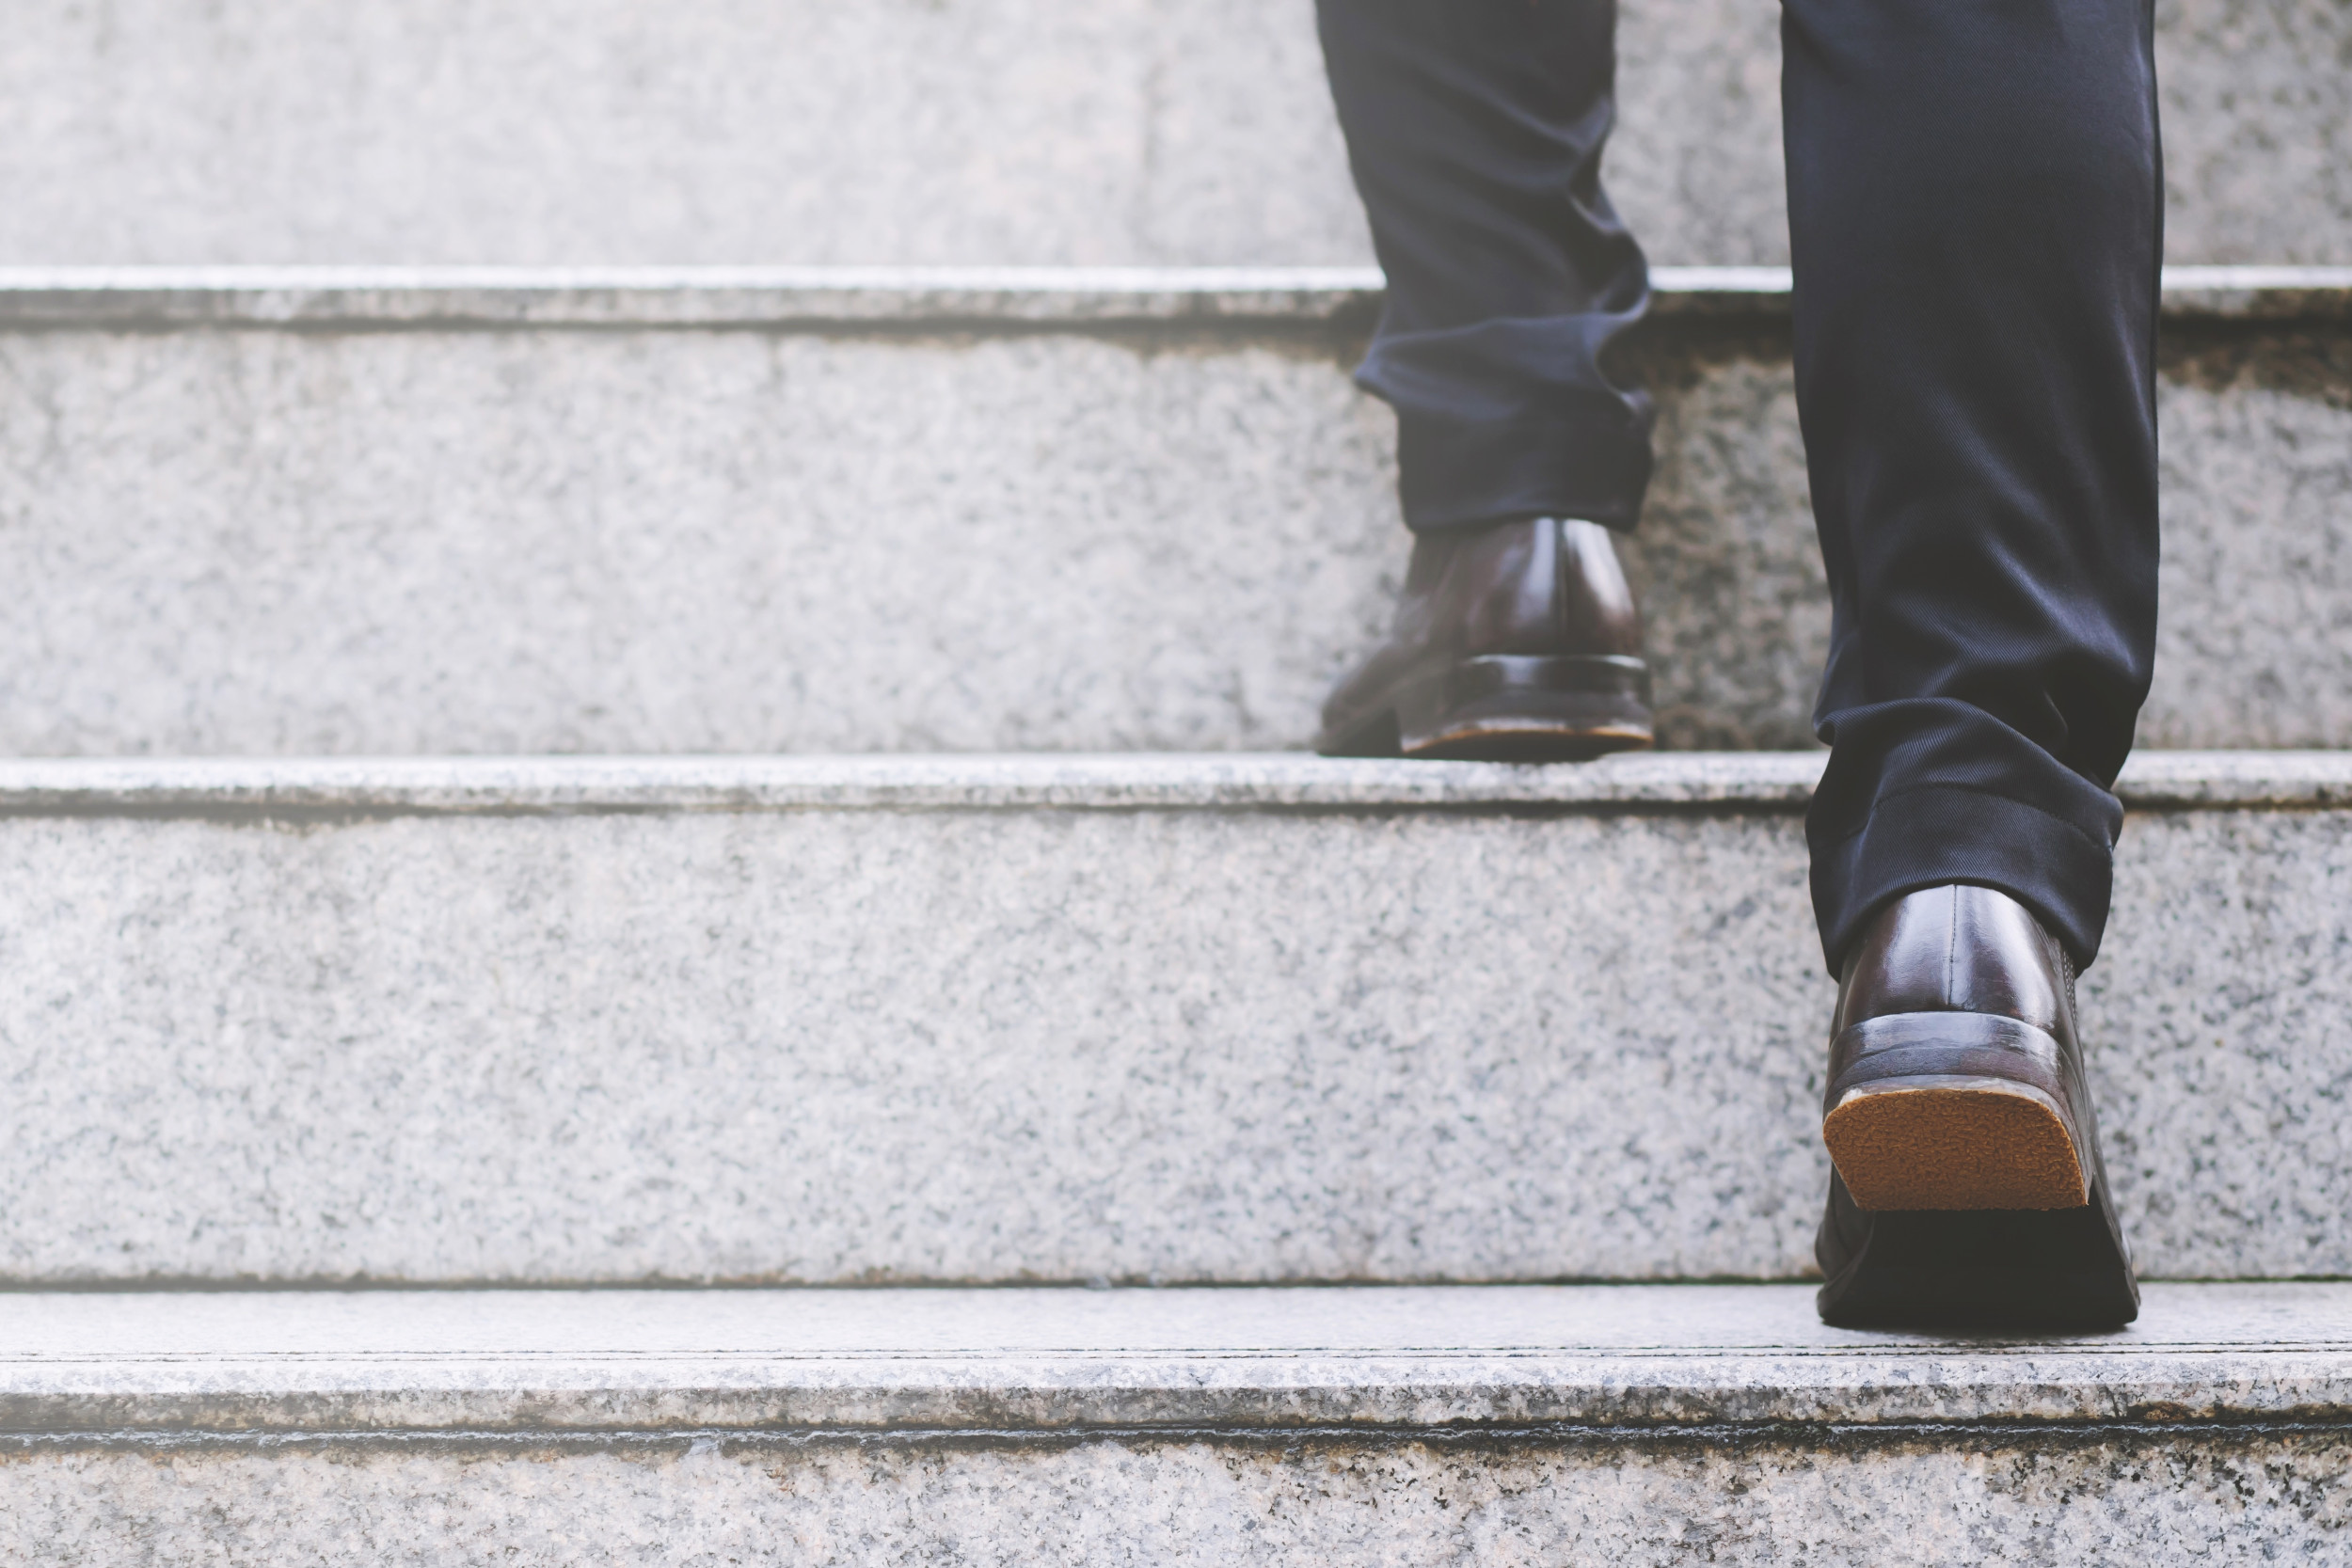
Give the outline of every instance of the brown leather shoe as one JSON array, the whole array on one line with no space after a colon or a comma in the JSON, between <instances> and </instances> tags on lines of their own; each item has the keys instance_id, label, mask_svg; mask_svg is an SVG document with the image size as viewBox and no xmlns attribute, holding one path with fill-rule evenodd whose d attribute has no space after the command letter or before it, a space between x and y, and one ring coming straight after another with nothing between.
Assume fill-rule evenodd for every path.
<instances>
[{"instance_id":1,"label":"brown leather shoe","mask_svg":"<svg viewBox=\"0 0 2352 1568\"><path fill-rule=\"evenodd\" d=\"M2069 956L2020 902L1990 888L1956 884L1907 895L1880 912L1846 962L1834 1026L1822 1132L1836 1168L1817 1253L1827 1279L1819 1305L1827 1322L1884 1326L2115 1326L2136 1318L2138 1302L2125 1243L2108 1194L2075 1023L2074 967Z\"/></svg>"},{"instance_id":2,"label":"brown leather shoe","mask_svg":"<svg viewBox=\"0 0 2352 1568\"><path fill-rule=\"evenodd\" d=\"M1652 744L1647 667L1640 657L1641 622L1608 531L1586 520L1536 518L1418 536L1394 627L1389 641L1338 685L1326 705L1316 750L1327 755L1439 757L1521 761L1576 760Z\"/></svg>"}]
</instances>

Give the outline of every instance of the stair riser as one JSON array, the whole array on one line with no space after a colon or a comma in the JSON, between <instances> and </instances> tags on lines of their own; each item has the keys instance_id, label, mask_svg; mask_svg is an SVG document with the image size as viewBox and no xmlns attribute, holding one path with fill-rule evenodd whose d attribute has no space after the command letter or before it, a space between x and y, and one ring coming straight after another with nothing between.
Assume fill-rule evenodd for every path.
<instances>
[{"instance_id":1,"label":"stair riser","mask_svg":"<svg viewBox=\"0 0 2352 1568\"><path fill-rule=\"evenodd\" d=\"M2141 1431L1972 1436L1963 1449L1931 1434L1894 1441L1782 1434L1741 1442L1639 1435L1580 1443L1537 1435L1465 1441L1127 1439L1025 1449L982 1445L602 1444L587 1449L437 1445L77 1451L39 1445L0 1470L0 1555L54 1563L312 1562L334 1560L358 1540L380 1563L532 1563L830 1562L960 1564L1248 1562L1403 1566L1530 1560L1581 1564L1921 1564L1995 1560L2157 1568L2321 1555L2352 1526L2344 1500L2352 1446L2342 1432Z\"/></svg>"},{"instance_id":2,"label":"stair riser","mask_svg":"<svg viewBox=\"0 0 2352 1568\"><path fill-rule=\"evenodd\" d=\"M107 7L24 6L0 44L0 94L27 132L0 148L0 261L104 262L234 261L1326 262L1368 255L1305 1L974 0L949 5L686 0L651 11L628 0L593 0L548 13L425 0L358 8L323 0L254 8L124 0ZM2171 255L2192 261L2352 261L2352 92L2343 70L2346 13L2328 0L2172 0L2157 8ZM1696 263L1786 260L1778 119L1776 11L1730 0L1655 0L1624 8L1621 120L1607 167L1613 192L1655 259Z\"/></svg>"},{"instance_id":3,"label":"stair riser","mask_svg":"<svg viewBox=\"0 0 2352 1568\"><path fill-rule=\"evenodd\" d=\"M0 1276L19 1281L187 1279L991 1281L1779 1276L1804 1271L1827 1173L1816 1131L1830 992L1806 911L1801 824L1793 814L1673 811L818 810L287 821L97 816L0 819L0 1017L9 1021L9 1092L0 1106ZM2248 810L2139 814L2126 836L2110 943L2084 993L2109 1167L2146 1274L2230 1277L2352 1274L2352 1163L2342 1100L2352 1058L2352 812Z\"/></svg>"},{"instance_id":4,"label":"stair riser","mask_svg":"<svg viewBox=\"0 0 2352 1568\"><path fill-rule=\"evenodd\" d=\"M1328 682L1385 627L1406 546L1392 498L1392 420L1346 380L1356 344L1342 326L952 337L705 331L22 333L0 341L0 461L8 474L0 573L19 593L0 632L0 752L21 754L1205 749L1303 746ZM2165 384L2166 549L2160 664L2142 739L2163 746L2352 746L2352 332L2312 324L2180 326ZM1686 319L1661 323L1644 356L1661 398L1660 472L1634 570L1646 600L1663 740L1677 746L1801 746L1828 628L1782 327Z\"/></svg>"}]
</instances>

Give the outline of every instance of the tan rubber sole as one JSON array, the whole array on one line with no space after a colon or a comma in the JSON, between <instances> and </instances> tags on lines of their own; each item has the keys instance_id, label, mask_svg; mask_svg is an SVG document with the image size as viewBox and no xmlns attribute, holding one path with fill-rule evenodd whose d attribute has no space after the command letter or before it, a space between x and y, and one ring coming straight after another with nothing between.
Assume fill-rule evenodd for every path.
<instances>
[{"instance_id":1,"label":"tan rubber sole","mask_svg":"<svg viewBox=\"0 0 2352 1568\"><path fill-rule=\"evenodd\" d=\"M2081 1161L2064 1124L2049 1102L2029 1089L1996 1080L1974 1080L1964 1085L1851 1090L1823 1121L1823 1139L1855 1203L1865 1211L2059 1210L2083 1207L2090 1201Z\"/></svg>"},{"instance_id":2,"label":"tan rubber sole","mask_svg":"<svg viewBox=\"0 0 2352 1568\"><path fill-rule=\"evenodd\" d=\"M1647 749L1653 745L1652 730L1645 726L1603 724L1572 728L1544 721L1480 721L1450 727L1444 732L1400 746L1400 754L1418 759L1544 762L1582 760L1615 752Z\"/></svg>"}]
</instances>

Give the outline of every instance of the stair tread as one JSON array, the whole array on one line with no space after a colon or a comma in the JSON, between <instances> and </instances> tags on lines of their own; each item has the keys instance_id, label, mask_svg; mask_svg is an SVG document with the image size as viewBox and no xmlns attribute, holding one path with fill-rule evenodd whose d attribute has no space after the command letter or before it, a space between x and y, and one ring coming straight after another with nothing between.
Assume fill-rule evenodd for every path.
<instances>
[{"instance_id":1,"label":"stair tread","mask_svg":"<svg viewBox=\"0 0 2352 1568\"><path fill-rule=\"evenodd\" d=\"M1356 266L0 266L0 326L402 325L525 329L559 326L789 326L950 321L964 325L1052 325L1202 322L1316 324L1370 311L1385 283L1378 269ZM2172 318L2340 318L2352 313L2352 265L2178 265L2165 269L2163 309ZM1660 266L1651 270L1652 313L1788 312L1790 270L1773 265Z\"/></svg>"},{"instance_id":2,"label":"stair tread","mask_svg":"<svg viewBox=\"0 0 2352 1568\"><path fill-rule=\"evenodd\" d=\"M1803 807L1824 765L1825 752L1627 752L1588 763L1536 765L1325 758L1300 752L956 753L461 757L0 758L0 815L384 812L398 815L824 809L1128 809L1578 805ZM2140 751L2128 761L2116 788L2128 805L2150 809L2352 806L2352 751Z\"/></svg>"},{"instance_id":3,"label":"stair tread","mask_svg":"<svg viewBox=\"0 0 2352 1568\"><path fill-rule=\"evenodd\" d=\"M1304 746L1332 682L1391 626L1409 540L1396 521L1393 418L1349 380L1374 302L1362 269L167 269L0 273L0 322L12 376L0 392L0 461L16 474L0 572L25 588L0 635L0 752L21 755L1249 750ZM2326 610L2344 594L2352 415L2327 392L2352 350L2343 269L2178 271L2163 382L2165 610L2142 738L2168 746L2352 745L2352 628ZM1641 598L1661 739L1677 749L1804 747L1831 623L1802 456L1781 272L1659 273L1669 311L1638 353L1660 404L1657 473L1627 567Z\"/></svg>"},{"instance_id":4,"label":"stair tread","mask_svg":"<svg viewBox=\"0 0 2352 1568\"><path fill-rule=\"evenodd\" d=\"M2038 1338L1851 1332L1818 1323L1807 1285L1504 1286L1184 1290L966 1290L20 1293L0 1298L0 1427L20 1432L168 1427L216 1432L552 1429L988 1429L998 1433L1123 1426L1237 1427L1980 1422L2320 1421L2352 1418L2352 1284L2344 1283L2152 1284L2140 1323L2114 1335Z\"/></svg>"},{"instance_id":5,"label":"stair tread","mask_svg":"<svg viewBox=\"0 0 2352 1568\"><path fill-rule=\"evenodd\" d=\"M0 256L64 259L720 259L1357 260L1371 250L1321 68L1312 8L1207 0L1178 8L1032 0L846 8L799 0L688 0L658 9L610 0L542 13L421 0L379 8L290 0L266 11L185 7L126 31L103 8L40 7L16 19L0 71L23 119L43 133L14 157ZM2334 132L2344 117L2341 8L2318 0L2166 6L2156 22L2171 249L2183 258L2344 259L2348 220ZM1665 0L1625 10L1617 38L1621 111L1606 166L1613 199L1654 257L1777 261L1787 253L1773 14L1732 0Z\"/></svg>"},{"instance_id":6,"label":"stair tread","mask_svg":"<svg viewBox=\"0 0 2352 1568\"><path fill-rule=\"evenodd\" d=\"M1550 768L1242 754L45 761L0 764L0 975L19 1024L0 1120L0 1277L16 1284L844 1285L1391 1283L1797 1278L1827 1180L1819 1135L1821 1049L1833 997L1807 907L1801 810L1820 753L1661 753ZM2344 881L2352 858L2352 753L2145 753L2130 765L2111 938L2083 993L2115 1189L2143 1270L2163 1278L2321 1277L2349 1272L2339 1213L2352 1186L2335 1107L2347 1059Z\"/></svg>"}]
</instances>

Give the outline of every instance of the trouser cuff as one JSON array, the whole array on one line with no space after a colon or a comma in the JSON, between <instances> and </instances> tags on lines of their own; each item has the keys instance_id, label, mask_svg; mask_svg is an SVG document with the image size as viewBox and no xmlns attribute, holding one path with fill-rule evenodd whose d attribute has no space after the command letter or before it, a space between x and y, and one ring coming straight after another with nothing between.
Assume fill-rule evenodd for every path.
<instances>
[{"instance_id":1,"label":"trouser cuff","mask_svg":"<svg viewBox=\"0 0 2352 1568\"><path fill-rule=\"evenodd\" d=\"M1645 393L1614 384L1600 367L1607 344L1639 319L1640 307L1626 311L1532 320L1496 320L1447 331L1382 335L1356 376L1361 387L1393 405L1398 416L1400 492L1406 522L1418 532L1537 515L1580 517L1623 531L1634 527L1650 475L1653 407Z\"/></svg>"},{"instance_id":2,"label":"trouser cuff","mask_svg":"<svg viewBox=\"0 0 2352 1568\"><path fill-rule=\"evenodd\" d=\"M1807 829L1812 842L1811 887L1826 960L1833 974L1871 917L1890 900L1916 890L1956 883L1988 886L2009 895L2030 908L2081 967L2096 957L2112 897L2113 848L2080 827L2022 800L1962 786L1920 785L1876 799L1860 828L1824 843L1824 832L1843 830L1823 821L1819 799Z\"/></svg>"},{"instance_id":3,"label":"trouser cuff","mask_svg":"<svg viewBox=\"0 0 2352 1568\"><path fill-rule=\"evenodd\" d=\"M1619 531L1631 531L1637 523L1652 464L1647 433L1592 428L1605 421L1623 425L1622 415L1609 409L1594 419L1513 421L1473 428L1440 420L1400 419L1400 494L1406 523L1417 533L1532 516L1576 517Z\"/></svg>"}]
</instances>

